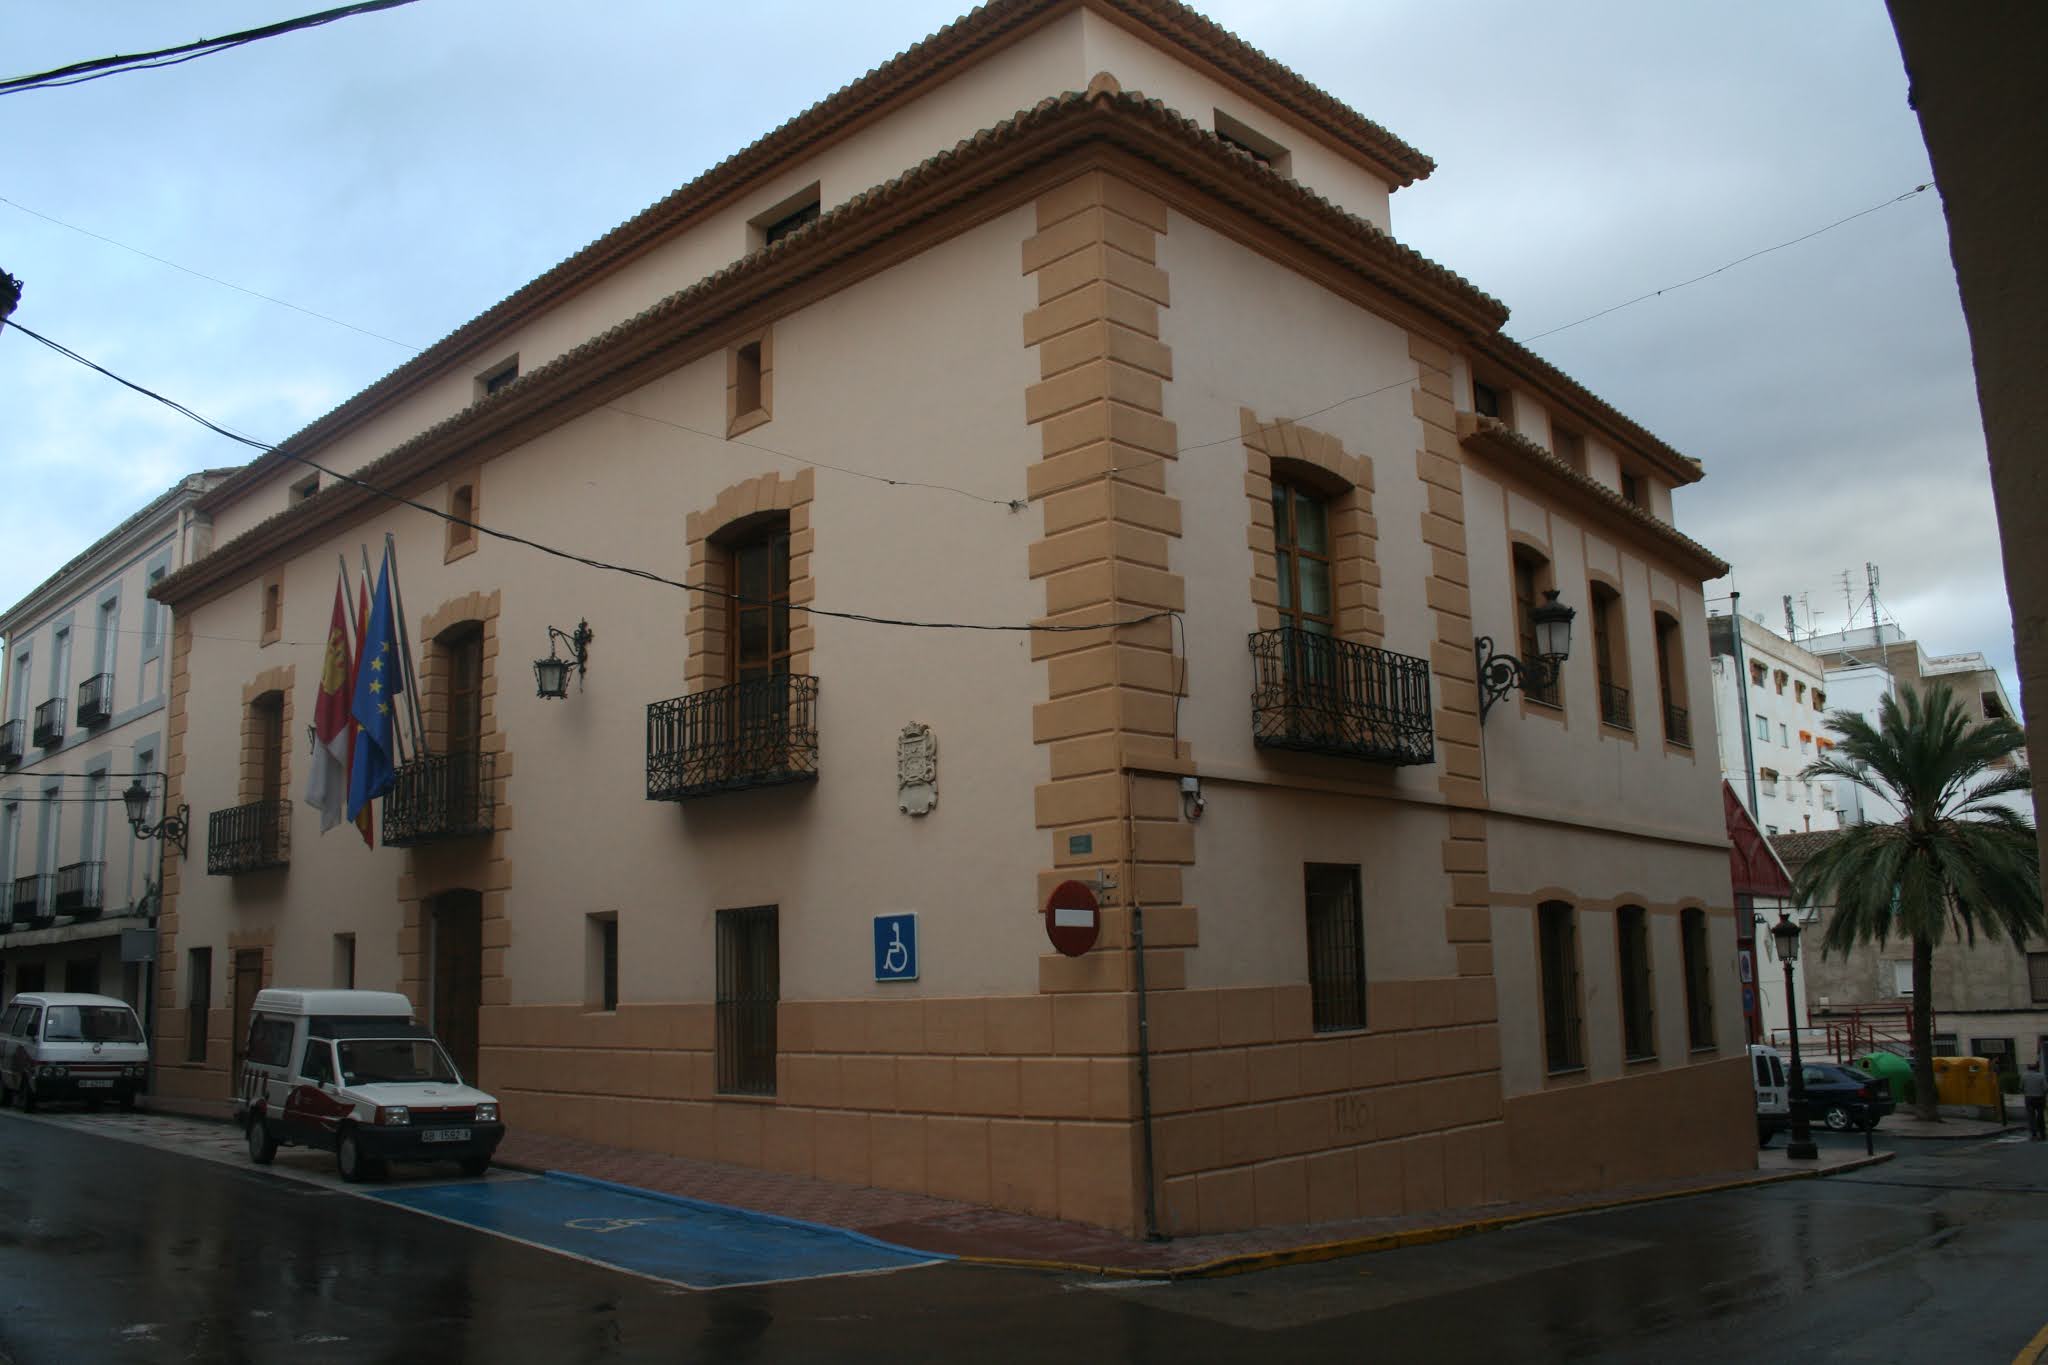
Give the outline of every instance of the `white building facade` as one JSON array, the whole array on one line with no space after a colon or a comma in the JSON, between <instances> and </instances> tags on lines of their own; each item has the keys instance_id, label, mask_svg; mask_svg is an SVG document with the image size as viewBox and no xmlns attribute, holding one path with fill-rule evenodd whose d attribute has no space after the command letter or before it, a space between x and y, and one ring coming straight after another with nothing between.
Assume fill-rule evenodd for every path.
<instances>
[{"instance_id":1,"label":"white building facade","mask_svg":"<svg viewBox=\"0 0 2048 1365\"><path fill-rule=\"evenodd\" d=\"M1839 795L1830 783L1803 779L1800 772L1836 742L1823 725L1824 710L1840 704L1818 658L1750 618L1721 616L1709 619L1713 691L1721 772L1767 836L1839 828ZM1739 647L1733 622L1740 622Z\"/></svg>"},{"instance_id":2,"label":"white building facade","mask_svg":"<svg viewBox=\"0 0 2048 1365\"><path fill-rule=\"evenodd\" d=\"M167 704L171 631L171 609L147 597L148 590L203 551L207 528L192 503L230 471L216 470L189 475L88 548L0 616L6 668L0 682L5 718L0 724L0 1000L26 990L72 990L112 994L143 1005L152 946L159 843L135 839L126 823L121 792L138 776L159 795L168 752Z\"/></svg>"}]
</instances>

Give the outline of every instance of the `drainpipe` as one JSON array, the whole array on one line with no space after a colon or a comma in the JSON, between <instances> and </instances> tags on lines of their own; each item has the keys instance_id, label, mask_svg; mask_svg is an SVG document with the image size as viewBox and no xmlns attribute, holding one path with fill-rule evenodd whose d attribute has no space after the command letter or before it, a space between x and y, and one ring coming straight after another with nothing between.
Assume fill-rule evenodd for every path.
<instances>
[{"instance_id":1,"label":"drainpipe","mask_svg":"<svg viewBox=\"0 0 2048 1365\"><path fill-rule=\"evenodd\" d=\"M1165 1240L1158 1226L1155 1171L1153 1106L1150 1068L1149 1018L1143 911L1137 892L1133 776L1128 766L1124 767L1126 831L1125 846L1128 891L1124 898L1131 925L1137 1007L1138 1073L1141 1113L1142 1177L1144 1188L1144 1236L1149 1243Z\"/></svg>"}]
</instances>

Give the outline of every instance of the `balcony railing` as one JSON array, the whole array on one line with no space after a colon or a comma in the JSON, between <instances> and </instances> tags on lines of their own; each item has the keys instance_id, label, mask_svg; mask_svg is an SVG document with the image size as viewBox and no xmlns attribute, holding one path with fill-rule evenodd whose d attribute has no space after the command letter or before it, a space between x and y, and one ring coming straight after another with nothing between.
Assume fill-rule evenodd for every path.
<instances>
[{"instance_id":1,"label":"balcony railing","mask_svg":"<svg viewBox=\"0 0 2048 1365\"><path fill-rule=\"evenodd\" d=\"M111 719L113 703L113 674L101 673L80 684L78 692L77 716L80 726L94 726L107 723Z\"/></svg>"},{"instance_id":2,"label":"balcony railing","mask_svg":"<svg viewBox=\"0 0 2048 1365\"><path fill-rule=\"evenodd\" d=\"M25 749L26 722L20 719L12 719L0 725L0 765L15 766L21 762Z\"/></svg>"},{"instance_id":3,"label":"balcony railing","mask_svg":"<svg viewBox=\"0 0 2048 1365\"><path fill-rule=\"evenodd\" d=\"M399 767L394 785L383 799L383 836L386 846L403 846L488 835L494 827L493 755L470 751L420 757Z\"/></svg>"},{"instance_id":4,"label":"balcony railing","mask_svg":"<svg viewBox=\"0 0 2048 1365\"><path fill-rule=\"evenodd\" d=\"M1686 747L1691 747L1691 733L1688 709L1666 702L1664 708L1665 738L1671 743Z\"/></svg>"},{"instance_id":5,"label":"balcony railing","mask_svg":"<svg viewBox=\"0 0 2048 1365\"><path fill-rule=\"evenodd\" d=\"M815 780L818 771L817 678L807 675L777 674L649 705L647 722L647 795L650 800L680 801L726 791Z\"/></svg>"},{"instance_id":6,"label":"balcony railing","mask_svg":"<svg viewBox=\"0 0 2048 1365\"><path fill-rule=\"evenodd\" d=\"M64 698L58 697L47 700L36 707L33 714L33 739L36 746L47 748L59 744L64 738L66 727L66 704Z\"/></svg>"},{"instance_id":7,"label":"balcony railing","mask_svg":"<svg viewBox=\"0 0 2048 1365\"><path fill-rule=\"evenodd\" d=\"M55 875L55 913L80 918L96 917L103 908L103 862L91 861L62 866Z\"/></svg>"},{"instance_id":8,"label":"balcony railing","mask_svg":"<svg viewBox=\"0 0 2048 1365\"><path fill-rule=\"evenodd\" d=\"M1330 754L1398 765L1427 764L1435 760L1428 661L1289 627L1250 634L1249 643L1255 666L1253 701L1254 740L1258 746Z\"/></svg>"},{"instance_id":9,"label":"balcony railing","mask_svg":"<svg viewBox=\"0 0 2048 1365\"><path fill-rule=\"evenodd\" d=\"M1603 681L1599 686L1599 693L1602 722L1618 729L1633 730L1633 725L1630 693L1628 689Z\"/></svg>"},{"instance_id":10,"label":"balcony railing","mask_svg":"<svg viewBox=\"0 0 2048 1365\"><path fill-rule=\"evenodd\" d=\"M12 913L12 926L17 929L34 925L49 923L54 916L54 874L44 873L17 877L14 882L11 905Z\"/></svg>"},{"instance_id":11,"label":"balcony railing","mask_svg":"<svg viewBox=\"0 0 2048 1365\"><path fill-rule=\"evenodd\" d=\"M213 875L230 875L283 867L289 864L291 802L283 800L255 802L211 812L208 819L207 872Z\"/></svg>"}]
</instances>

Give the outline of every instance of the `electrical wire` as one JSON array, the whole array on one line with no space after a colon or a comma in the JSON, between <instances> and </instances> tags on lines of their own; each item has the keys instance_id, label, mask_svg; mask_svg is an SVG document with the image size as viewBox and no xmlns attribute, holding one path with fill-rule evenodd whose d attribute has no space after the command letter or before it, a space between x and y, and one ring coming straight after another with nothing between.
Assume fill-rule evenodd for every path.
<instances>
[{"instance_id":1,"label":"electrical wire","mask_svg":"<svg viewBox=\"0 0 2048 1365\"><path fill-rule=\"evenodd\" d=\"M850 622L915 629L958 630L994 633L1033 633L1060 634L1125 628L1171 617L1176 613L1162 609L1130 618L1091 624L993 623L931 621L821 608L799 603L771 603L725 589L673 579L647 569L598 559L461 517L348 474L330 468L298 453L282 450L218 424L178 402L119 375L19 322L9 321L12 328L64 356L170 408L218 434L266 453L277 453L341 483L349 484L393 503L410 507L446 522L570 562L686 591L693 591L747 605L786 605L789 611Z\"/></svg>"},{"instance_id":2,"label":"electrical wire","mask_svg":"<svg viewBox=\"0 0 2048 1365\"><path fill-rule=\"evenodd\" d=\"M410 4L415 0L362 0L345 6L226 35L153 51L88 60L46 71L0 80L0 95L19 93L35 89L61 88L135 70L160 69L272 37L303 31L347 18Z\"/></svg>"},{"instance_id":3,"label":"electrical wire","mask_svg":"<svg viewBox=\"0 0 2048 1365\"><path fill-rule=\"evenodd\" d=\"M1632 306L1696 284L1764 256L1807 241L1857 219L1911 199L1934 187L1931 181L1920 184L1905 192L1794 238L1757 250L1700 275L1638 296L1575 320L1520 339L1525 345L1576 327Z\"/></svg>"}]
</instances>

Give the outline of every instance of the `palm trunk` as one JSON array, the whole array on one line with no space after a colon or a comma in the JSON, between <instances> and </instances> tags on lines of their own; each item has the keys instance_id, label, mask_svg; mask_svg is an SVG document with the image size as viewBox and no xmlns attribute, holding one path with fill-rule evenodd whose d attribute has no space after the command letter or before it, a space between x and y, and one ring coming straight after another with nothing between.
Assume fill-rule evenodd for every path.
<instances>
[{"instance_id":1,"label":"palm trunk","mask_svg":"<svg viewBox=\"0 0 2048 1365\"><path fill-rule=\"evenodd\" d=\"M1916 937L1913 942L1912 975L1914 992L1911 1013L1915 1107L1920 1118L1927 1121L1939 1121L1932 1052L1932 999L1931 982L1933 943L1924 937Z\"/></svg>"}]
</instances>

